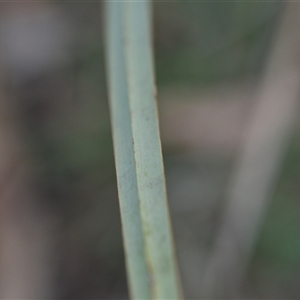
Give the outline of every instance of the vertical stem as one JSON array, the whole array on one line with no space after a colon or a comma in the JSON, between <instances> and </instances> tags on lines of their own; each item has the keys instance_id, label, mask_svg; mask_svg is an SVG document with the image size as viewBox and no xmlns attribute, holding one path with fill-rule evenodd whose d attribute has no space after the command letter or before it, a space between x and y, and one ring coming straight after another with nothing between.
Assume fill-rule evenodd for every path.
<instances>
[{"instance_id":1,"label":"vertical stem","mask_svg":"<svg viewBox=\"0 0 300 300\"><path fill-rule=\"evenodd\" d=\"M119 2L112 2L108 1L106 5L106 38L107 66L110 104L114 147L120 205L122 224L128 279L131 296L134 299L151 299L150 286L150 282L144 252L144 248L139 205L132 140L132 135L129 106L128 97L128 91L125 70L124 46L122 34L122 8L124 4Z\"/></svg>"},{"instance_id":2,"label":"vertical stem","mask_svg":"<svg viewBox=\"0 0 300 300\"><path fill-rule=\"evenodd\" d=\"M258 238L258 234L268 207L270 198L275 186L286 149L294 127L299 106L300 78L299 52L300 48L299 20L300 7L299 3L287 3L276 41L271 52L263 80L257 96L257 102L252 121L248 129L242 151L232 178L228 193L228 204L225 210L220 231L217 237L216 245L207 266L203 288L207 290L206 296L210 297L231 296L239 291L246 274L247 268L253 254L253 250Z\"/></svg>"},{"instance_id":3,"label":"vertical stem","mask_svg":"<svg viewBox=\"0 0 300 300\"><path fill-rule=\"evenodd\" d=\"M132 128L133 142L141 216L144 234L146 258L150 272L152 295L154 299L176 299L180 298L179 284L178 280L167 201L164 172L163 165L159 132L158 117L155 96L155 91L151 36L151 23L150 4L147 0L139 2L124 2L124 27L125 54Z\"/></svg>"}]
</instances>

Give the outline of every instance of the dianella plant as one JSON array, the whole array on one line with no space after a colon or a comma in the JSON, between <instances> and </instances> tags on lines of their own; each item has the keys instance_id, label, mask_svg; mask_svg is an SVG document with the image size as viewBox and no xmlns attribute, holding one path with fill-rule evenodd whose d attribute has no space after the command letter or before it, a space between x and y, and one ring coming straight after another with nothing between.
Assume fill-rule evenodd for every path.
<instances>
[{"instance_id":1,"label":"dianella plant","mask_svg":"<svg viewBox=\"0 0 300 300\"><path fill-rule=\"evenodd\" d=\"M157 109L156 105L152 46L151 39L151 3L147 1L132 2L107 0L105 13L106 21L106 56L114 148L118 185L124 244L129 286L132 299L181 299L181 294L173 244L167 200L159 130Z\"/></svg>"}]
</instances>

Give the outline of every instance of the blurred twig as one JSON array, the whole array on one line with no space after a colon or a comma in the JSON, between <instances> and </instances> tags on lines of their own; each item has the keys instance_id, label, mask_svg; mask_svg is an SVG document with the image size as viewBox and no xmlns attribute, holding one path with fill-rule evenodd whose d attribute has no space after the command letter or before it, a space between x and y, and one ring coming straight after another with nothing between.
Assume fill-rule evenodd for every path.
<instances>
[{"instance_id":1,"label":"blurred twig","mask_svg":"<svg viewBox=\"0 0 300 300\"><path fill-rule=\"evenodd\" d=\"M257 96L257 101L252 120L247 133L245 142L232 179L228 194L229 200L213 252L207 266L203 287L204 295L210 297L228 297L237 295L244 279L248 264L250 260L265 213L268 207L268 201L276 183L284 153L293 128L297 110L300 82L300 73L299 56L300 48L299 19L300 3L288 3L279 30L276 42L273 48L262 83Z\"/></svg>"}]
</instances>

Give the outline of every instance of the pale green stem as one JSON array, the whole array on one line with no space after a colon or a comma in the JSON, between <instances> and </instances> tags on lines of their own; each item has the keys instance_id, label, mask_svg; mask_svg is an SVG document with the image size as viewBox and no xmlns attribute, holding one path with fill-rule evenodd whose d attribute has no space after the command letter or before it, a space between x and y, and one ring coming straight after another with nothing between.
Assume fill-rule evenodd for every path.
<instances>
[{"instance_id":1,"label":"pale green stem","mask_svg":"<svg viewBox=\"0 0 300 300\"><path fill-rule=\"evenodd\" d=\"M150 5L149 1L134 2L128 1L124 3L124 34L125 54L131 118L136 174L140 207L144 236L146 257L150 274L153 299L180 299L179 282L173 244L167 200L159 130L157 109L156 105L151 36L151 24Z\"/></svg>"},{"instance_id":2,"label":"pale green stem","mask_svg":"<svg viewBox=\"0 0 300 300\"><path fill-rule=\"evenodd\" d=\"M122 29L122 6L125 4L118 2L106 2L106 55L108 79L110 106L113 134L114 150L118 184L119 199L120 205L122 224L124 245L128 280L131 297L136 300L143 299L151 299L150 282L145 258L143 238L140 214L135 167L133 148L131 124L128 97L128 91L125 72L124 47Z\"/></svg>"}]
</instances>

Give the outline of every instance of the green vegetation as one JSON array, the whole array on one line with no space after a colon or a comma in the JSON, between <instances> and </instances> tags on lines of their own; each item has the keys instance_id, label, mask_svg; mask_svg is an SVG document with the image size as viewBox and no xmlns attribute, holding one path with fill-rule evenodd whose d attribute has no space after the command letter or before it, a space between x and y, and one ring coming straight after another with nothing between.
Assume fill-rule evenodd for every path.
<instances>
[{"instance_id":1,"label":"green vegetation","mask_svg":"<svg viewBox=\"0 0 300 300\"><path fill-rule=\"evenodd\" d=\"M145 2L133 3L108 1L107 6L107 67L108 71L114 145L124 240L129 281L132 297L136 299L176 299L180 298L176 266L167 204L165 183L155 99L155 89L152 56L150 10L149 3Z\"/></svg>"}]
</instances>

